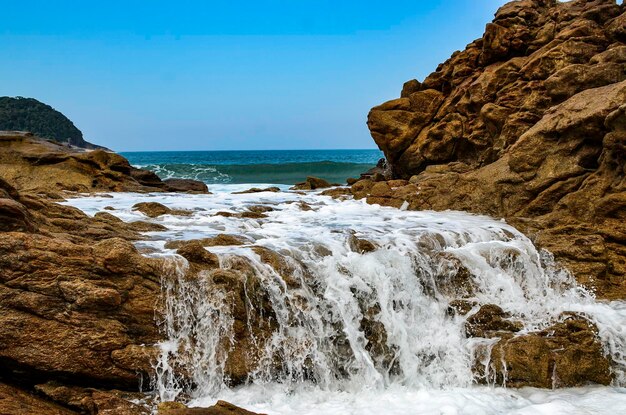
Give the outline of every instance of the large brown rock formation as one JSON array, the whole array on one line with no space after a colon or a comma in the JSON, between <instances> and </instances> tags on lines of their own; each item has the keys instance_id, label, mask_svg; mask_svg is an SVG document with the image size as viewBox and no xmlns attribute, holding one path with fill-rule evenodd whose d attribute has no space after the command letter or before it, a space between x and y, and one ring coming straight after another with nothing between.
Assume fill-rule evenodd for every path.
<instances>
[{"instance_id":1,"label":"large brown rock formation","mask_svg":"<svg viewBox=\"0 0 626 415\"><path fill-rule=\"evenodd\" d=\"M499 9L493 22L487 25L484 36L468 45L464 51L456 52L423 81L412 80L405 84L400 98L373 108L368 116L368 125L375 141L384 152L395 178L410 180L409 184L393 181L385 185L364 179L351 188L356 197L367 197L369 202L399 207L406 201L410 209L462 210L505 218L533 238L539 245L552 251L585 285L605 298L626 298L626 226L624 222L626 194L624 153L626 136L626 7L611 0L557 2L553 0L523 0L509 3Z\"/></svg>"},{"instance_id":2,"label":"large brown rock formation","mask_svg":"<svg viewBox=\"0 0 626 415\"><path fill-rule=\"evenodd\" d=\"M52 196L58 196L60 191L89 192L118 191L156 192L161 191L188 191L196 193L208 193L207 186L202 182L186 179L177 179L173 181L163 181L153 172L132 167L125 158L118 154L100 149L91 151L85 151L52 141L40 139L29 133L13 132L0 132L0 177L9 182L20 191L43 193Z\"/></svg>"}]
</instances>

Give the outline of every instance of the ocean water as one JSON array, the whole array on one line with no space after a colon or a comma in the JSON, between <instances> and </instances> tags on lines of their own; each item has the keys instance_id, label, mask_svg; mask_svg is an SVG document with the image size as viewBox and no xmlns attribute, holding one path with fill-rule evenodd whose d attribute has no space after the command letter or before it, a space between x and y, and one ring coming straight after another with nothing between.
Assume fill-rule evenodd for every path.
<instances>
[{"instance_id":1,"label":"ocean water","mask_svg":"<svg viewBox=\"0 0 626 415\"><path fill-rule=\"evenodd\" d=\"M414 414L569 414L577 415L626 413L626 301L598 301L553 261L549 252L537 250L530 240L502 220L459 212L404 211L351 200L340 201L312 192L301 194L284 190L276 193L236 194L250 185L215 184L211 195L119 193L71 199L65 202L92 215L114 205L115 210L108 211L125 221L146 220L167 226L167 230L147 233L146 240L136 243L152 255L169 259L170 269L161 282L166 305L161 323L165 340L159 344L162 354L155 365L154 392L163 400L184 399L192 406L210 406L220 398L257 412L277 415ZM524 326L520 334L550 326L564 311L580 312L596 323L605 353L613 360L614 385L548 390L531 388L513 389L495 379L489 353L493 340L466 338L463 330L467 316L449 315L448 306L460 295L479 304L497 304ZM224 347L234 339L234 318L220 288L213 285L209 275L191 280L183 276L187 262L165 246L167 240L186 240L214 236L221 233L239 235L250 240L245 245L207 248L219 257L221 268L239 267L243 261L251 265L279 324L272 338L261 346L261 363L245 385L230 389L224 374ZM295 268L296 285L290 286L251 249L258 245L281 253ZM391 359L385 359L370 349L361 323L367 310L379 310L369 317L387 332L386 342ZM190 216L165 215L151 220L131 208L136 202L155 201L175 209L191 210ZM461 294L447 284L461 265L472 273L473 292ZM257 219L221 216L216 212L244 213L251 205L271 208L266 217ZM379 248L372 252L355 252L351 241L356 237L369 240ZM480 380L471 369L478 355L486 376ZM173 367L181 368L191 381L181 379Z\"/></svg>"},{"instance_id":2,"label":"ocean water","mask_svg":"<svg viewBox=\"0 0 626 415\"><path fill-rule=\"evenodd\" d=\"M308 175L323 178L333 183L344 183L348 177L357 177L363 172L374 166L383 155L380 150L265 150L263 151L186 151L164 152L128 152L122 153L134 166L152 170L163 179L175 177L199 180L209 184L238 184L245 183L256 184L260 183L291 184L303 181Z\"/></svg>"}]
</instances>

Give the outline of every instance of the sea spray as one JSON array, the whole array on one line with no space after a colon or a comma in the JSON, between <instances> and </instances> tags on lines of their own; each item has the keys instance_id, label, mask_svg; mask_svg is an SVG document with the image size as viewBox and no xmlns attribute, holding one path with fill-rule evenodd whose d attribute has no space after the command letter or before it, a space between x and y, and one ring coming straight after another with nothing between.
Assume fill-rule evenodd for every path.
<instances>
[{"instance_id":1,"label":"sea spray","mask_svg":"<svg viewBox=\"0 0 626 415\"><path fill-rule=\"evenodd\" d=\"M216 286L208 273L187 279L183 260L164 248L164 240L209 237L220 233L243 234L252 241L248 245L208 248L219 256L222 270L239 272L243 260L246 264L246 284L246 311L258 314L258 295L268 299L266 319L271 319L274 328L267 337L251 335L250 344L257 347L256 366L244 380L249 386L250 402L259 402L268 390L298 391L317 390L328 394L349 393L353 396L375 396L383 391L408 391L465 388L480 380L474 366L477 362L484 367L482 381L493 385L497 379L490 352L495 340L465 337L465 321L484 304L497 304L515 321L522 322L521 334L545 328L554 323L563 311L582 313L597 325L606 353L611 356L617 386L623 384L626 310L623 302L598 302L575 282L570 274L557 266L549 253L537 250L526 237L502 221L458 212L410 212L372 206L353 200L339 202L326 197L290 193L242 195L221 192L211 196L114 194L117 210L113 212L127 221L140 216L129 208L135 203L155 198L173 208L195 208L194 215L187 217L164 216L154 221L167 225L170 230L150 234L151 240L140 243L163 255L170 254L177 266L164 283L164 340L155 384L162 399L185 398L200 403L207 398L230 394L224 358L234 348L233 316L222 288ZM260 203L272 208L262 220L215 216L216 211L240 212ZM259 256L258 246L272 251L285 261L291 281ZM110 198L88 198L69 201L91 214L112 203ZM472 308L466 316L450 311L451 302L463 298ZM369 241L376 247L371 253L355 249L355 238ZM303 211L298 202L306 202L312 209ZM250 314L249 322L261 318ZM299 396L314 396L301 391ZM499 375L506 382L506 372Z\"/></svg>"}]
</instances>

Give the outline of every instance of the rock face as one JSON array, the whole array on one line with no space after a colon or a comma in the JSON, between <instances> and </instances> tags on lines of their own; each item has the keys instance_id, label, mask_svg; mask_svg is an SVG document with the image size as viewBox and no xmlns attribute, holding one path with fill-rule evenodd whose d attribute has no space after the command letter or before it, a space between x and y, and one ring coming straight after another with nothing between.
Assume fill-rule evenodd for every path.
<instances>
[{"instance_id":1,"label":"rock face","mask_svg":"<svg viewBox=\"0 0 626 415\"><path fill-rule=\"evenodd\" d=\"M6 134L0 137L0 290L0 414L41 414L45 415L94 414L146 415L151 413L151 403L143 404L133 403L147 400L140 388L149 386L158 351L155 345L163 337L157 325L161 298L161 280L177 272L167 260L145 257L138 252L131 242L142 238L139 232L165 230L162 225L142 221L126 223L107 212L99 212L93 218L74 208L53 203L63 190L90 191L115 190L158 191L171 189L152 173L133 169L123 157L102 151L80 152L24 134ZM204 249L199 241L178 247L178 253L190 261L189 274L217 267L217 257ZM165 214L186 216L190 212L171 209L157 202L139 204L136 208L151 218ZM241 409L222 402L207 413L248 413ZM215 245L245 242L232 236L223 235L201 243ZM230 365L235 368L239 363L234 359Z\"/></svg>"},{"instance_id":2,"label":"rock face","mask_svg":"<svg viewBox=\"0 0 626 415\"><path fill-rule=\"evenodd\" d=\"M41 193L58 197L58 192L63 191L86 192L123 191L155 192L164 191L190 191L202 193L209 193L204 183L191 180L181 180L168 184L161 181L157 175L149 171L137 169L131 166L125 158L117 154L99 149L91 151L79 151L58 143L44 140L25 133L1 133L0 138L0 177L21 191Z\"/></svg>"},{"instance_id":3,"label":"rock face","mask_svg":"<svg viewBox=\"0 0 626 415\"><path fill-rule=\"evenodd\" d=\"M147 258L139 254L130 241L141 238L133 225L109 218L107 213L91 218L74 208L59 205L33 195L20 193L0 179L0 214L3 218L0 236L0 413L16 413L66 414L78 410L83 413L102 413L106 409L122 414L149 413L128 409L133 406L125 399L100 389L109 388L138 391L142 380L147 380L152 372L152 362L156 354L152 346L160 337L155 321L155 306L160 294L160 279L165 271L162 260ZM38 396L27 393L21 389L38 391ZM65 408L49 403L47 399L61 403ZM127 408L116 412L111 408Z\"/></svg>"},{"instance_id":4,"label":"rock face","mask_svg":"<svg viewBox=\"0 0 626 415\"><path fill-rule=\"evenodd\" d=\"M537 244L548 249L577 276L578 280L604 298L626 298L626 226L623 221L626 195L624 152L626 140L626 7L611 0L557 2L553 0L524 0L509 3L499 9L493 22L487 25L484 36L468 45L464 51L455 53L422 82L413 79L405 84L400 97L371 109L367 123L375 141L385 154L394 177L411 181L404 186L385 186L370 179L358 181L352 188L355 197L368 197L368 202L399 207L406 201L409 209L462 210L505 218L534 239Z\"/></svg>"}]
</instances>

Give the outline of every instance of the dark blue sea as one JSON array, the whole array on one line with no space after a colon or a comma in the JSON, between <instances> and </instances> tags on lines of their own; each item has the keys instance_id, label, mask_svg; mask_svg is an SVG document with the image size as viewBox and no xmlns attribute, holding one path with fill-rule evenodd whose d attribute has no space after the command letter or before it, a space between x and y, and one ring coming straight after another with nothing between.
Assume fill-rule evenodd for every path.
<instances>
[{"instance_id":1,"label":"dark blue sea","mask_svg":"<svg viewBox=\"0 0 626 415\"><path fill-rule=\"evenodd\" d=\"M363 172L374 166L383 155L380 150L264 150L262 151L200 151L148 152L128 152L122 153L134 166L152 170L163 179L174 177L200 180L208 184L230 184L252 183L293 184L302 181L308 176L320 177L334 183L344 183L348 177L357 177Z\"/></svg>"}]
</instances>

